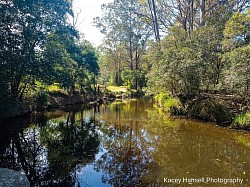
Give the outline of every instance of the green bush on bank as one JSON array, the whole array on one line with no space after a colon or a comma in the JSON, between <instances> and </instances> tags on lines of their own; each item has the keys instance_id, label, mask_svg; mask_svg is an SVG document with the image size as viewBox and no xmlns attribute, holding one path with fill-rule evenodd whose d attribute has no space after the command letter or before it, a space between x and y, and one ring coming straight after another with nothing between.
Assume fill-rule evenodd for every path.
<instances>
[{"instance_id":1,"label":"green bush on bank","mask_svg":"<svg viewBox=\"0 0 250 187\"><path fill-rule=\"evenodd\" d=\"M49 96L47 92L42 90L43 91L38 91L36 97L36 101L38 105L42 106L47 107L49 102Z\"/></svg>"},{"instance_id":2,"label":"green bush on bank","mask_svg":"<svg viewBox=\"0 0 250 187\"><path fill-rule=\"evenodd\" d=\"M163 104L164 106L164 102L169 99L170 95L171 94L165 93L160 93L156 95L155 96L154 98L157 103L162 106Z\"/></svg>"},{"instance_id":3,"label":"green bush on bank","mask_svg":"<svg viewBox=\"0 0 250 187\"><path fill-rule=\"evenodd\" d=\"M170 114L175 114L179 113L179 111L180 101L177 99L173 97L172 97L170 93L160 93L158 94L154 97L154 98L156 102L159 106L163 108L163 110L172 113Z\"/></svg>"},{"instance_id":4,"label":"green bush on bank","mask_svg":"<svg viewBox=\"0 0 250 187\"><path fill-rule=\"evenodd\" d=\"M226 106L223 102L214 98L201 98L197 99L190 101L186 110L187 110L187 115L193 118L198 119L202 119L200 120L215 122L223 126L227 126L230 124L231 124L233 116L232 115Z\"/></svg>"},{"instance_id":5,"label":"green bush on bank","mask_svg":"<svg viewBox=\"0 0 250 187\"><path fill-rule=\"evenodd\" d=\"M240 114L236 116L232 124L232 126L233 128L237 128L246 130L250 130L250 112L245 112L247 113Z\"/></svg>"}]
</instances>

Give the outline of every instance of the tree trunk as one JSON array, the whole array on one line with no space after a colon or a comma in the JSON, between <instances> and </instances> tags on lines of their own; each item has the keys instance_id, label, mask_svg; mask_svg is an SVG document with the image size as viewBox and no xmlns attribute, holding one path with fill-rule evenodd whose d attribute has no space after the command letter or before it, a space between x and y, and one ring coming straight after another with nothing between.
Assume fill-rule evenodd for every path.
<instances>
[{"instance_id":1,"label":"tree trunk","mask_svg":"<svg viewBox=\"0 0 250 187\"><path fill-rule=\"evenodd\" d=\"M152 6L151 4L151 0L148 0L148 4L150 9L152 19L153 25L155 36L156 41L158 41L159 43L160 39L159 28L157 16L155 2L155 0L152 0Z\"/></svg>"},{"instance_id":2,"label":"tree trunk","mask_svg":"<svg viewBox=\"0 0 250 187\"><path fill-rule=\"evenodd\" d=\"M205 17L205 0L200 0L200 27L206 26L205 25L205 19L204 21Z\"/></svg>"},{"instance_id":3,"label":"tree trunk","mask_svg":"<svg viewBox=\"0 0 250 187\"><path fill-rule=\"evenodd\" d=\"M156 34L156 40L159 41L160 41L159 27L157 17L156 9L155 4L155 0L152 0L153 11L154 17L154 23L155 25L154 26Z\"/></svg>"}]
</instances>

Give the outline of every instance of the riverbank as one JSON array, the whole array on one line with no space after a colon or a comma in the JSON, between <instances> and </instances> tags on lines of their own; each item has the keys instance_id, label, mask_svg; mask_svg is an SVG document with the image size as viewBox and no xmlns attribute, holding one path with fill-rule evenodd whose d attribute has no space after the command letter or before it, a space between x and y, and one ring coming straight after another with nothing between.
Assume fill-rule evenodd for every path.
<instances>
[{"instance_id":1,"label":"riverbank","mask_svg":"<svg viewBox=\"0 0 250 187\"><path fill-rule=\"evenodd\" d=\"M109 101L115 99L115 97L111 94L106 94L104 95L100 93L100 94L87 93L81 94L80 92L76 92L75 94L70 95L63 91L59 90L60 91L41 92L39 93L35 96L30 97L23 100L9 100L2 105L0 111L0 121L4 121L13 118L22 116L27 115L33 112L38 112L56 109L62 108L68 106L83 104L96 104L101 103L105 101Z\"/></svg>"},{"instance_id":2,"label":"riverbank","mask_svg":"<svg viewBox=\"0 0 250 187\"><path fill-rule=\"evenodd\" d=\"M190 118L199 120L207 122L213 122L221 126L237 129L250 131L250 115L249 104L248 100L238 95L215 94L203 93L196 97L191 99L188 99L182 96L174 97L169 94L164 94L162 93L155 96L155 101L158 107L163 109L164 112L174 115L184 115Z\"/></svg>"},{"instance_id":3,"label":"riverbank","mask_svg":"<svg viewBox=\"0 0 250 187\"><path fill-rule=\"evenodd\" d=\"M0 122L8 119L17 117L27 115L33 112L40 112L57 109L69 106L84 104L100 104L104 102L108 102L112 101L116 99L125 99L143 96L143 92L132 90L127 89L122 87L114 87L108 88L99 88L94 92L83 92L77 91L73 94L69 95L68 93L63 90L43 91L38 92L36 95L27 98L23 100L10 100L2 105L0 111Z\"/></svg>"}]
</instances>

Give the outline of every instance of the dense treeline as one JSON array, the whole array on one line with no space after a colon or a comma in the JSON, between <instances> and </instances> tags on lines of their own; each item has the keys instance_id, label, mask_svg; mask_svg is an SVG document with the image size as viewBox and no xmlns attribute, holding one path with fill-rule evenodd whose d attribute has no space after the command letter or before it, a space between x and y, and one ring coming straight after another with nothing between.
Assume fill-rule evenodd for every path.
<instances>
[{"instance_id":1,"label":"dense treeline","mask_svg":"<svg viewBox=\"0 0 250 187\"><path fill-rule=\"evenodd\" d=\"M235 113L236 110L246 113L249 104L250 82L250 1L246 0L231 0L227 1L209 0L146 0L130 0L125 3L120 0L114 0L114 2L103 6L103 16L95 19L96 25L105 36L104 42L100 49L102 53L99 64L101 69L100 82L107 83L113 85L125 85L131 88L138 89L145 87L153 94L162 93L157 96L167 108L181 104L182 110L173 110L177 113L182 113L195 116L205 116L201 118L216 121L220 121L224 123L230 123L233 118L231 112ZM237 96L238 100L234 96L228 103L228 97L224 99L226 95ZM220 94L216 96L219 99L205 99L209 97L215 97L215 93ZM199 114L199 111L208 111L203 114ZM227 116L223 119L218 119L220 116ZM209 106L205 110L203 106ZM173 96L177 99L173 101ZM195 104L194 99L198 101Z\"/></svg>"},{"instance_id":2,"label":"dense treeline","mask_svg":"<svg viewBox=\"0 0 250 187\"><path fill-rule=\"evenodd\" d=\"M74 93L76 88L83 88L91 85L99 70L95 50L89 42L81 38L78 31L74 27L75 23L71 23L74 17L72 9L72 1L66 0L55 0L51 1L45 0L1 0L0 3L0 77L0 88L1 105L11 100L21 100L30 93L39 91L36 85L51 85L55 83L70 93Z\"/></svg>"},{"instance_id":3,"label":"dense treeline","mask_svg":"<svg viewBox=\"0 0 250 187\"><path fill-rule=\"evenodd\" d=\"M95 84L95 78L99 70L96 53L92 45L81 37L75 26L75 17L72 8L72 1L66 0L46 1L48 0L26 0L22 1L16 0L1 0L0 3L0 64L0 99L0 119L7 117L24 114L30 110L29 106L20 101L27 100L36 102L36 107L47 107L49 100L48 90L51 86L54 90L63 89L63 94L67 94L73 97L78 89L82 94L92 90L92 85Z\"/></svg>"},{"instance_id":4,"label":"dense treeline","mask_svg":"<svg viewBox=\"0 0 250 187\"><path fill-rule=\"evenodd\" d=\"M249 94L249 51L249 22L250 24L249 9L242 12L235 12L233 8L231 11L227 10L223 11L221 10L214 15L208 16L203 27L199 26L191 32L178 25L175 25L169 29L169 34L163 40L160 47L154 44L151 45L147 53L149 61L152 66L148 75L149 79L148 85L155 88L160 88L171 91L175 94L180 93L186 96L195 96L201 91L223 91L228 93L237 92L247 97Z\"/></svg>"},{"instance_id":5,"label":"dense treeline","mask_svg":"<svg viewBox=\"0 0 250 187\"><path fill-rule=\"evenodd\" d=\"M108 5L103 5L103 18L95 18L95 23L106 36L104 42L103 46L101 46L102 54L102 59L100 64L102 73L101 81L112 84L119 85L124 84L134 88L140 88L146 84L142 84L147 80L147 85L153 92L166 91L170 91L175 94L179 93L188 96L193 96L198 94L201 90L206 91L211 90L216 91L221 90L229 92L238 92L247 96L249 92L249 23L250 25L248 5L250 1L218 1L214 0L206 1L202 0L176 1L163 0L133 1L125 1L116 0ZM151 40L155 35L155 41Z\"/></svg>"},{"instance_id":6,"label":"dense treeline","mask_svg":"<svg viewBox=\"0 0 250 187\"><path fill-rule=\"evenodd\" d=\"M94 19L95 24L105 36L103 43L99 48L99 61L94 48L90 43L82 38L75 27L76 18L72 10L72 1L66 0L49 1L45 0L26 0L22 1L12 0L0 0L0 7L0 66L0 96L5 99L1 100L1 104L7 103L11 100L21 100L32 93L37 93L43 85L56 85L68 91L69 95L74 95L77 88L83 92L96 83L96 77L100 69L99 84L123 85L140 91L144 88L155 94L160 92L187 100L199 97L204 93L238 94L244 99L244 105L249 106L250 66L250 19L249 0L231 0L227 1L209 0L129 0L125 1L115 0L111 3L102 6L103 15Z\"/></svg>"}]
</instances>

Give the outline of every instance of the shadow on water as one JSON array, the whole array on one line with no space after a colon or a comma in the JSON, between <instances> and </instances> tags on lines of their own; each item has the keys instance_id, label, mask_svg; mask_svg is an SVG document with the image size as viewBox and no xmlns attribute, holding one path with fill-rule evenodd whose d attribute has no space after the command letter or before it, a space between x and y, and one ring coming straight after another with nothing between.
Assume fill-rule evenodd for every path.
<instances>
[{"instance_id":1,"label":"shadow on water","mask_svg":"<svg viewBox=\"0 0 250 187\"><path fill-rule=\"evenodd\" d=\"M5 167L21 171L25 173L33 186L91 186L95 187L122 186L126 187L141 186L181 186L178 184L165 183L163 178L200 178L204 177L221 178L239 178L244 180L243 184L221 183L183 183L182 186L249 186L250 170L250 134L227 129L210 124L184 119L172 118L153 107L152 99L140 99L124 102L115 102L111 104L98 106L86 109L78 108L71 108L64 111L60 110L33 115L28 118L23 118L1 125L0 158L0 167Z\"/></svg>"}]
</instances>

